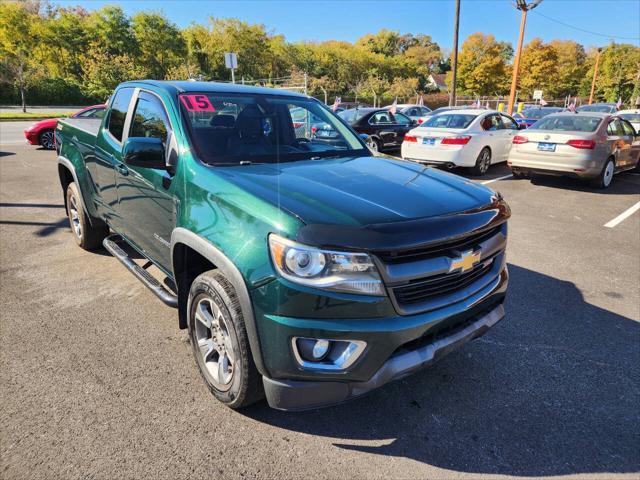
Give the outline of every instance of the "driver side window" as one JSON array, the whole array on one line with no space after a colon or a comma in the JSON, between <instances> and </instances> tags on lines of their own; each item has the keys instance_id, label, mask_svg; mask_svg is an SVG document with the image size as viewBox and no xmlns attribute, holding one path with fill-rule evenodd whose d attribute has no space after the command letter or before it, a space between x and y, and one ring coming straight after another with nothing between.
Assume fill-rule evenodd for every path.
<instances>
[{"instance_id":1,"label":"driver side window","mask_svg":"<svg viewBox=\"0 0 640 480\"><path fill-rule=\"evenodd\" d=\"M501 115L502 122L505 128L508 129L516 130L518 129L518 125L514 120L509 117L505 115Z\"/></svg>"},{"instance_id":2,"label":"driver side window","mask_svg":"<svg viewBox=\"0 0 640 480\"><path fill-rule=\"evenodd\" d=\"M411 125L411 119L404 115L400 113L399 113L395 115L395 117L396 123L404 126Z\"/></svg>"},{"instance_id":3,"label":"driver side window","mask_svg":"<svg viewBox=\"0 0 640 480\"><path fill-rule=\"evenodd\" d=\"M131 124L130 137L142 137L161 138L163 143L166 144L167 136L170 129L170 125L164 107L159 99L153 95L146 92L140 92L135 109Z\"/></svg>"},{"instance_id":4,"label":"driver side window","mask_svg":"<svg viewBox=\"0 0 640 480\"><path fill-rule=\"evenodd\" d=\"M391 113L386 111L381 111L383 112L378 112L373 115L370 120L371 125L372 124L388 124L392 123L392 117Z\"/></svg>"}]
</instances>

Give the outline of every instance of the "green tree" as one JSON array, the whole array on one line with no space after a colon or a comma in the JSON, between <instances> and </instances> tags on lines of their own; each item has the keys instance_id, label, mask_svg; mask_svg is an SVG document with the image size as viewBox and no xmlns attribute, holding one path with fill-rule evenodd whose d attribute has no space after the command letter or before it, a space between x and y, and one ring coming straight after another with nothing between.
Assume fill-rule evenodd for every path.
<instances>
[{"instance_id":1,"label":"green tree","mask_svg":"<svg viewBox=\"0 0 640 480\"><path fill-rule=\"evenodd\" d=\"M568 40L554 40L549 44L556 50L557 58L557 72L558 78L554 90L556 97L566 97L568 94L574 96L578 94L582 82L585 77L588 67L586 61L586 53L584 47L576 42Z\"/></svg>"},{"instance_id":2,"label":"green tree","mask_svg":"<svg viewBox=\"0 0 640 480\"><path fill-rule=\"evenodd\" d=\"M43 72L40 64L33 55L34 45L40 40L42 20L37 13L30 11L22 5L14 2L0 3L0 71L2 82L17 87L20 93L22 109L26 113L26 95L27 89Z\"/></svg>"},{"instance_id":3,"label":"green tree","mask_svg":"<svg viewBox=\"0 0 640 480\"><path fill-rule=\"evenodd\" d=\"M110 55L118 56L122 55L135 56L138 50L137 42L129 19L120 7L116 6L107 6L97 11L92 12L87 20L87 26L91 42L90 49L97 49Z\"/></svg>"},{"instance_id":4,"label":"green tree","mask_svg":"<svg viewBox=\"0 0 640 480\"><path fill-rule=\"evenodd\" d=\"M520 97L525 96L531 98L534 90L542 90L548 98L554 97L559 82L558 67L558 58L556 49L552 46L548 44L544 44L540 38L535 38L525 46L522 52L519 81Z\"/></svg>"},{"instance_id":5,"label":"green tree","mask_svg":"<svg viewBox=\"0 0 640 480\"><path fill-rule=\"evenodd\" d=\"M106 100L118 84L126 81L144 78L145 70L130 56L125 54L119 55L114 55L104 51L95 51L85 58L85 67L83 77L83 90L85 94L92 97Z\"/></svg>"},{"instance_id":6,"label":"green tree","mask_svg":"<svg viewBox=\"0 0 640 480\"><path fill-rule=\"evenodd\" d=\"M176 25L168 21L164 14L140 12L132 16L132 26L139 52L137 60L148 76L157 79L164 79L169 69L182 63L186 58L186 44L181 32Z\"/></svg>"},{"instance_id":7,"label":"green tree","mask_svg":"<svg viewBox=\"0 0 640 480\"><path fill-rule=\"evenodd\" d=\"M419 81L417 77L401 78L403 77L395 77L385 93L385 96L391 99L398 98L402 102L414 99L418 92Z\"/></svg>"},{"instance_id":8,"label":"green tree","mask_svg":"<svg viewBox=\"0 0 640 480\"><path fill-rule=\"evenodd\" d=\"M596 93L598 98L611 102L616 102L621 97L624 103L631 99L634 91L638 89L637 84L639 81L638 76L640 73L640 48L630 44L620 44L612 43L602 51L600 62L600 67L596 84Z\"/></svg>"},{"instance_id":9,"label":"green tree","mask_svg":"<svg viewBox=\"0 0 640 480\"><path fill-rule=\"evenodd\" d=\"M509 70L507 64L512 55L512 48L508 43L496 41L494 35L485 35L479 32L471 35L463 42L458 58L458 86L462 92L472 95L492 95L496 93L504 93L507 89L508 75ZM450 74L447 80L450 84Z\"/></svg>"}]
</instances>

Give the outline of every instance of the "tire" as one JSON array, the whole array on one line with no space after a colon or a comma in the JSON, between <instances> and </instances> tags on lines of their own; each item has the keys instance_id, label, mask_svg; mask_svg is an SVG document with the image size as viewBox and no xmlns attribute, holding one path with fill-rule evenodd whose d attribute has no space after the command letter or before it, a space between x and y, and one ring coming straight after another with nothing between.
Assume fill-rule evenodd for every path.
<instances>
[{"instance_id":1,"label":"tire","mask_svg":"<svg viewBox=\"0 0 640 480\"><path fill-rule=\"evenodd\" d=\"M515 179L524 179L529 177L529 173L524 170L523 170L516 168L517 169L512 169L512 174Z\"/></svg>"},{"instance_id":2,"label":"tire","mask_svg":"<svg viewBox=\"0 0 640 480\"><path fill-rule=\"evenodd\" d=\"M488 147L484 147L480 152L476 160L475 166L470 169L471 174L475 176L483 176L488 170L491 163L491 151Z\"/></svg>"},{"instance_id":3,"label":"tire","mask_svg":"<svg viewBox=\"0 0 640 480\"><path fill-rule=\"evenodd\" d=\"M375 153L379 153L381 150L381 146L380 141L373 137L369 137L366 142L370 149Z\"/></svg>"},{"instance_id":4,"label":"tire","mask_svg":"<svg viewBox=\"0 0 640 480\"><path fill-rule=\"evenodd\" d=\"M216 270L212 270L199 275L193 282L189 291L188 314L188 330L193 353L200 373L212 394L222 403L233 409L240 409L261 400L264 395L260 375L253 360L238 298L233 287L223 274Z\"/></svg>"},{"instance_id":5,"label":"tire","mask_svg":"<svg viewBox=\"0 0 640 480\"><path fill-rule=\"evenodd\" d=\"M601 172L598 177L592 180L591 183L592 186L599 189L606 189L611 185L613 177L615 173L615 161L613 157L609 157L605 163Z\"/></svg>"},{"instance_id":6,"label":"tire","mask_svg":"<svg viewBox=\"0 0 640 480\"><path fill-rule=\"evenodd\" d=\"M39 138L39 144L44 148L48 150L55 150L55 143L54 130L48 129L40 133Z\"/></svg>"},{"instance_id":7,"label":"tire","mask_svg":"<svg viewBox=\"0 0 640 480\"><path fill-rule=\"evenodd\" d=\"M66 196L66 200L67 213L72 233L77 244L82 248L89 251L94 250L100 247L104 239L109 233L109 228L97 221L92 225L87 214L84 210L79 191L74 181L67 186Z\"/></svg>"}]
</instances>

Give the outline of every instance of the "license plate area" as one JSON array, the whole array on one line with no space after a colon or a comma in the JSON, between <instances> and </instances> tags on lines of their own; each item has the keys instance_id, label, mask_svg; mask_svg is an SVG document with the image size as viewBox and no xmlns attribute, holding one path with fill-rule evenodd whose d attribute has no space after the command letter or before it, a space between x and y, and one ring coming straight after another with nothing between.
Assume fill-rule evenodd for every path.
<instances>
[{"instance_id":1,"label":"license plate area","mask_svg":"<svg viewBox=\"0 0 640 480\"><path fill-rule=\"evenodd\" d=\"M422 139L422 143L425 145L435 145L436 139L437 138L431 137L425 137Z\"/></svg>"},{"instance_id":2,"label":"license plate area","mask_svg":"<svg viewBox=\"0 0 640 480\"><path fill-rule=\"evenodd\" d=\"M556 146L556 144L554 143L539 142L538 145L537 149L540 151L551 152L555 152Z\"/></svg>"}]
</instances>

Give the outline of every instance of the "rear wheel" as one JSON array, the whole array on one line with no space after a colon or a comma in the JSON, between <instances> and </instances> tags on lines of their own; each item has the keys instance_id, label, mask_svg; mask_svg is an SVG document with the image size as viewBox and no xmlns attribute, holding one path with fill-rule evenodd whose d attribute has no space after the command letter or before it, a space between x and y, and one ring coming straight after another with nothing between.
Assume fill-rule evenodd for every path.
<instances>
[{"instance_id":1,"label":"rear wheel","mask_svg":"<svg viewBox=\"0 0 640 480\"><path fill-rule=\"evenodd\" d=\"M372 137L368 137L366 141L367 146L375 153L376 152L380 152L381 146L379 142L376 138Z\"/></svg>"},{"instance_id":2,"label":"rear wheel","mask_svg":"<svg viewBox=\"0 0 640 480\"><path fill-rule=\"evenodd\" d=\"M591 185L596 188L602 189L606 189L611 185L614 173L615 173L615 159L611 157L607 159L607 160L601 172L598 177L591 181Z\"/></svg>"},{"instance_id":3,"label":"rear wheel","mask_svg":"<svg viewBox=\"0 0 640 480\"><path fill-rule=\"evenodd\" d=\"M53 150L55 147L54 131L50 129L42 131L39 137L39 142L42 147L49 150Z\"/></svg>"},{"instance_id":4,"label":"rear wheel","mask_svg":"<svg viewBox=\"0 0 640 480\"><path fill-rule=\"evenodd\" d=\"M209 389L218 400L233 409L238 409L254 403L263 397L261 378L253 361L239 301L233 287L223 274L214 269L200 275L193 281L189 295L189 317L188 321L189 335L194 356L200 372Z\"/></svg>"},{"instance_id":5,"label":"rear wheel","mask_svg":"<svg viewBox=\"0 0 640 480\"><path fill-rule=\"evenodd\" d=\"M67 198L67 212L72 232L77 244L82 248L86 250L93 250L101 246L103 240L109 233L109 228L104 225L92 225L87 214L84 210L79 191L75 183L71 182L67 187L66 200Z\"/></svg>"},{"instance_id":6,"label":"rear wheel","mask_svg":"<svg viewBox=\"0 0 640 480\"><path fill-rule=\"evenodd\" d=\"M491 163L491 151L488 147L484 147L479 154L476 160L475 166L471 168L471 174L475 176L481 176L485 174L488 170Z\"/></svg>"}]
</instances>

